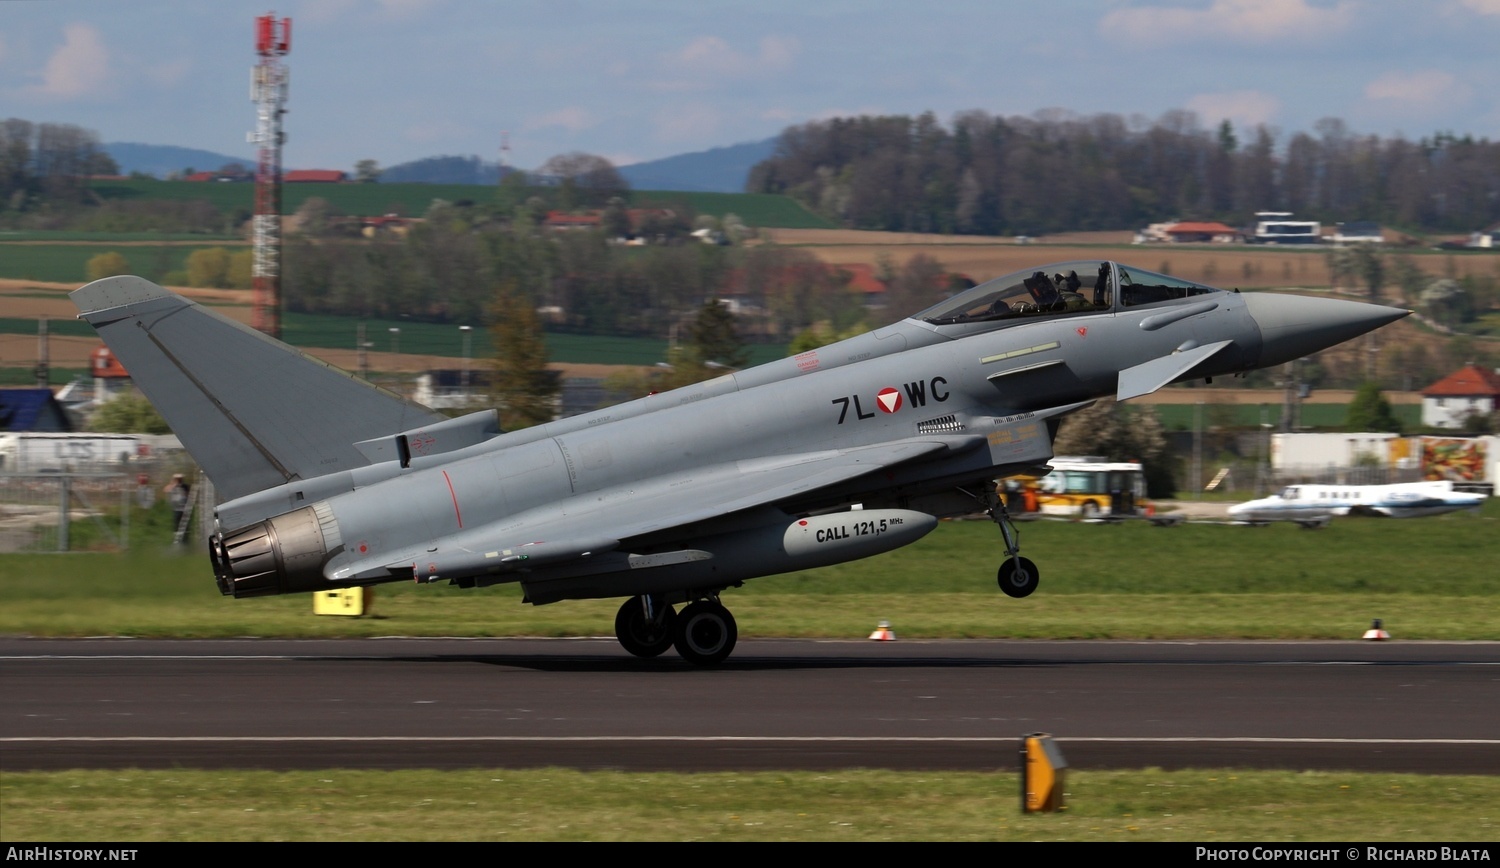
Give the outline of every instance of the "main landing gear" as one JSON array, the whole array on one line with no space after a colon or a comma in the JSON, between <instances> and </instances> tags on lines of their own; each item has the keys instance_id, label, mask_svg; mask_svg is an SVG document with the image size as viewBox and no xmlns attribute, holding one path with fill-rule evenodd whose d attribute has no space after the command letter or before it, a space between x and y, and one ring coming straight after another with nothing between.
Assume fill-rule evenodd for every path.
<instances>
[{"instance_id":1,"label":"main landing gear","mask_svg":"<svg viewBox=\"0 0 1500 868\"><path fill-rule=\"evenodd\" d=\"M642 596L626 599L616 615L615 626L617 639L625 650L638 657L649 658L660 656L670 647L674 647L682 658L696 665L715 665L727 659L737 643L737 624L731 613L715 597L694 601L677 612L659 596Z\"/></svg>"},{"instance_id":2,"label":"main landing gear","mask_svg":"<svg viewBox=\"0 0 1500 868\"><path fill-rule=\"evenodd\" d=\"M1007 595L1014 598L1026 597L1036 590L1039 583L1039 572L1035 564L1029 559L1019 555L1019 533L1009 517L1003 499L995 488L991 486L986 493L986 514L999 526L1006 548L1006 556L997 573L997 582L1001 590Z\"/></svg>"}]
</instances>

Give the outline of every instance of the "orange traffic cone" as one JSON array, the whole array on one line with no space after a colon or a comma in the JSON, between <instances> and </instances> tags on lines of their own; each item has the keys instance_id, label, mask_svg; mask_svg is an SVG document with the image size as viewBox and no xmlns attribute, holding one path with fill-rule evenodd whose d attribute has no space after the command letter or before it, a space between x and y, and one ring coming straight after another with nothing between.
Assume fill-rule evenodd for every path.
<instances>
[{"instance_id":1,"label":"orange traffic cone","mask_svg":"<svg viewBox=\"0 0 1500 868\"><path fill-rule=\"evenodd\" d=\"M1382 628L1382 623L1381 619L1373 619L1371 628L1363 633L1362 638L1366 640L1371 640L1378 641L1390 639L1390 634Z\"/></svg>"},{"instance_id":2,"label":"orange traffic cone","mask_svg":"<svg viewBox=\"0 0 1500 868\"><path fill-rule=\"evenodd\" d=\"M869 639L879 641L893 641L897 638L891 629L888 621L880 621L875 631L870 634Z\"/></svg>"}]
</instances>

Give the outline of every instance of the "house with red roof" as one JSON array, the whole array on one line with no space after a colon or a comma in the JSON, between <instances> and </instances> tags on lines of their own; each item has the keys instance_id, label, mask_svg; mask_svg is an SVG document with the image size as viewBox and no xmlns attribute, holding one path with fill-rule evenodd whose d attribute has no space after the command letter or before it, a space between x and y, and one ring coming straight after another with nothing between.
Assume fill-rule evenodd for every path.
<instances>
[{"instance_id":1,"label":"house with red roof","mask_svg":"<svg viewBox=\"0 0 1500 868\"><path fill-rule=\"evenodd\" d=\"M1164 232L1170 241L1179 243L1200 242L1234 243L1241 240L1241 232L1220 222L1205 222L1183 221L1166 228Z\"/></svg>"},{"instance_id":2,"label":"house with red roof","mask_svg":"<svg viewBox=\"0 0 1500 868\"><path fill-rule=\"evenodd\" d=\"M1471 364L1436 382L1422 391L1422 424L1429 427L1460 429L1471 415L1491 415L1500 405L1500 373Z\"/></svg>"},{"instance_id":3,"label":"house with red roof","mask_svg":"<svg viewBox=\"0 0 1500 868\"><path fill-rule=\"evenodd\" d=\"M283 183L342 183L347 181L347 173L335 170L291 170L284 172L282 177Z\"/></svg>"},{"instance_id":4,"label":"house with red roof","mask_svg":"<svg viewBox=\"0 0 1500 868\"><path fill-rule=\"evenodd\" d=\"M597 229L602 225L602 211L592 211L585 213L571 213L555 210L548 212L542 223L543 228L558 231L563 231Z\"/></svg>"}]
</instances>

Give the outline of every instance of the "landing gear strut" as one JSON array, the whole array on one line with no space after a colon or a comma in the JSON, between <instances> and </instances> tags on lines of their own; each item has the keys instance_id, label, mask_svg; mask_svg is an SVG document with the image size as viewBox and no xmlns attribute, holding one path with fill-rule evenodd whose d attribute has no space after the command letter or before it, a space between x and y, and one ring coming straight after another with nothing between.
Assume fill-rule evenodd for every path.
<instances>
[{"instance_id":1,"label":"landing gear strut","mask_svg":"<svg viewBox=\"0 0 1500 868\"><path fill-rule=\"evenodd\" d=\"M1039 572L1035 564L1029 559L1019 555L1019 533L1009 516L1003 498L993 485L987 488L985 495L986 513L1001 531L1006 550L1006 560L1002 562L997 574L997 582L1001 590L1007 595L1014 598L1026 597L1036 590L1039 583Z\"/></svg>"},{"instance_id":2,"label":"landing gear strut","mask_svg":"<svg viewBox=\"0 0 1500 868\"><path fill-rule=\"evenodd\" d=\"M615 630L618 641L631 654L644 658L652 658L660 655L673 645L676 635L676 613L672 607L659 598L648 596L641 596L627 599L620 608L615 619Z\"/></svg>"},{"instance_id":3,"label":"landing gear strut","mask_svg":"<svg viewBox=\"0 0 1500 868\"><path fill-rule=\"evenodd\" d=\"M626 600L619 609L615 621L616 637L623 648L639 658L655 658L673 646L687 662L697 665L715 665L725 660L734 649L737 639L737 624L731 613L714 597L692 602L679 612L659 596L638 596Z\"/></svg>"}]
</instances>

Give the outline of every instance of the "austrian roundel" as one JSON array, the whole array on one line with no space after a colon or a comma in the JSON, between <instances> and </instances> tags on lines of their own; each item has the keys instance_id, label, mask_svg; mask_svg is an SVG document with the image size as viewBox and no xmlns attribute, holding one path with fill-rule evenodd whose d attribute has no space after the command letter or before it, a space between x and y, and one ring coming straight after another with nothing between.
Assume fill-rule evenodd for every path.
<instances>
[{"instance_id":1,"label":"austrian roundel","mask_svg":"<svg viewBox=\"0 0 1500 868\"><path fill-rule=\"evenodd\" d=\"M889 413L895 413L902 407L902 398L900 393L895 387L885 387L877 393L877 404L882 412Z\"/></svg>"}]
</instances>

